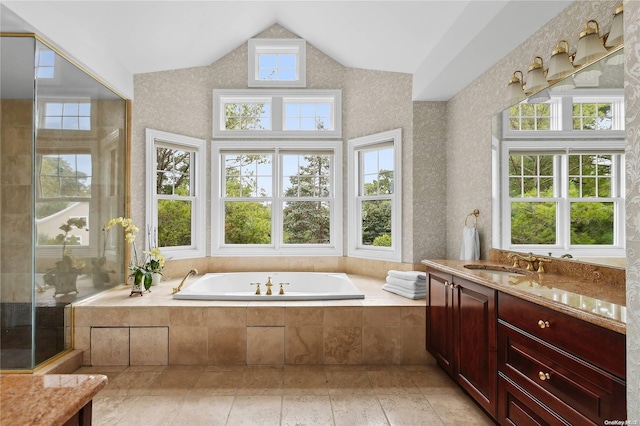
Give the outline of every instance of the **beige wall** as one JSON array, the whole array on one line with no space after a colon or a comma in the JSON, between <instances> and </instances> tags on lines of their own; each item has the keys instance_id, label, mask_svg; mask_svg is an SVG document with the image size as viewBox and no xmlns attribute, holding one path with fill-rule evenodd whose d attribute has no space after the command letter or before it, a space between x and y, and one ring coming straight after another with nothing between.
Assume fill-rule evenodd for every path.
<instances>
[{"instance_id":1,"label":"beige wall","mask_svg":"<svg viewBox=\"0 0 640 426\"><path fill-rule=\"evenodd\" d=\"M558 40L566 38L571 46L575 46L580 32L588 19L596 19L605 32L610 27L612 15L620 0L600 0L596 1L575 1L569 7L447 103L446 179L447 257L454 258L458 257L461 238L461 228L466 214L478 207L481 213L478 221L483 259L491 243L491 116L508 106L505 99L506 85L515 70L526 70L533 57L538 55L547 61ZM640 178L638 169L640 161L640 73L638 69L640 62L639 26L640 18L640 2L627 0L623 3L625 7L625 87L627 147L627 195L640 194ZM628 401L640 401L640 295L638 291L640 278L640 201L632 197L627 197L627 348ZM636 404L628 404L628 419L640 420L640 407Z\"/></svg>"}]
</instances>

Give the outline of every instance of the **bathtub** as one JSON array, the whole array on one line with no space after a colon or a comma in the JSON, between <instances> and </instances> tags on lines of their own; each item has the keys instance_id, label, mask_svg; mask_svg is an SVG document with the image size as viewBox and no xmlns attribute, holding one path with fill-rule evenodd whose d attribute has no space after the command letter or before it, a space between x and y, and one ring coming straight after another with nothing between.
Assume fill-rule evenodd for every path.
<instances>
[{"instance_id":1,"label":"bathtub","mask_svg":"<svg viewBox=\"0 0 640 426\"><path fill-rule=\"evenodd\" d=\"M173 299L220 300L263 301L300 300L329 300L352 299L364 299L364 295L351 281L345 273L285 272L233 272L231 273L208 273L183 288L180 292L173 295ZM273 284L272 295L266 295L267 288L265 284L270 276ZM250 284L260 282L261 295L256 295L256 286ZM285 295L279 295L280 287L279 283L290 283L283 286Z\"/></svg>"}]
</instances>

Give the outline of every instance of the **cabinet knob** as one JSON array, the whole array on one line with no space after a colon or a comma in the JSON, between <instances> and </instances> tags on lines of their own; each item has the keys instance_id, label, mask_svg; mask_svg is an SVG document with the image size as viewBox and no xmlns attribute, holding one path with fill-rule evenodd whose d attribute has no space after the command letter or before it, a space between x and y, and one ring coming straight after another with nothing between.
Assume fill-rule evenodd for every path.
<instances>
[{"instance_id":1,"label":"cabinet knob","mask_svg":"<svg viewBox=\"0 0 640 426\"><path fill-rule=\"evenodd\" d=\"M548 328L550 327L550 323L548 321L540 320L539 319L538 324L541 329Z\"/></svg>"},{"instance_id":2,"label":"cabinet knob","mask_svg":"<svg viewBox=\"0 0 640 426\"><path fill-rule=\"evenodd\" d=\"M541 371L538 374L540 380L545 381L550 379L550 377L549 373L545 373Z\"/></svg>"},{"instance_id":3,"label":"cabinet knob","mask_svg":"<svg viewBox=\"0 0 640 426\"><path fill-rule=\"evenodd\" d=\"M448 281L445 280L444 282L444 286L446 287L450 287L448 286L450 285Z\"/></svg>"}]
</instances>

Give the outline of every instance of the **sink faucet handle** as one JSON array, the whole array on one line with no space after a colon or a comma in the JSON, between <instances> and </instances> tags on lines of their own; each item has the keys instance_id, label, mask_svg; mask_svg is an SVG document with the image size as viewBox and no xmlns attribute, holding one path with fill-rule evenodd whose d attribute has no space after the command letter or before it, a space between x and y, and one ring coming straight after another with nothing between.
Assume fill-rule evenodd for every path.
<instances>
[{"instance_id":1,"label":"sink faucet handle","mask_svg":"<svg viewBox=\"0 0 640 426\"><path fill-rule=\"evenodd\" d=\"M261 295L260 282L252 282L254 283L250 283L250 285L254 285L256 286L256 290L255 295Z\"/></svg>"},{"instance_id":2,"label":"sink faucet handle","mask_svg":"<svg viewBox=\"0 0 640 426\"><path fill-rule=\"evenodd\" d=\"M287 282L281 282L279 283L280 287L279 292L280 295L284 295L285 293L283 287L283 285L288 285L291 283Z\"/></svg>"},{"instance_id":3,"label":"sink faucet handle","mask_svg":"<svg viewBox=\"0 0 640 426\"><path fill-rule=\"evenodd\" d=\"M545 259L539 258L538 259L538 267L537 272L540 273L544 273L545 271L544 266L543 268L543 264L544 262L548 262L550 261Z\"/></svg>"}]
</instances>

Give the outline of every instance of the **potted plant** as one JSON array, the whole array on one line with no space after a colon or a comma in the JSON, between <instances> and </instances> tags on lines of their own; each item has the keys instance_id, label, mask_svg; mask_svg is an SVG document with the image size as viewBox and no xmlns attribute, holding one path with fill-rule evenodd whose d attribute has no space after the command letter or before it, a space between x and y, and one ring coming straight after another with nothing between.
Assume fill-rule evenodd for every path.
<instances>
[{"instance_id":1,"label":"potted plant","mask_svg":"<svg viewBox=\"0 0 640 426\"><path fill-rule=\"evenodd\" d=\"M131 218L118 217L109 220L103 229L107 230L116 225L120 225L124 229L126 242L131 244L133 255L132 263L128 266L131 271L130 278L133 278L133 283L131 295L138 293L142 295L143 290L148 291L153 281L153 274L161 274L165 259L158 248L154 247L149 250L144 252L145 256L143 259L139 259L137 249L135 243L136 235L140 228L135 226Z\"/></svg>"},{"instance_id":2,"label":"potted plant","mask_svg":"<svg viewBox=\"0 0 640 426\"><path fill-rule=\"evenodd\" d=\"M65 294L71 292L77 292L76 281L79 274L81 273L85 266L85 261L72 255L71 249L67 249L67 243L76 238L72 236L69 238L69 234L73 228L81 229L86 227L86 222L85 218L69 218L66 222L61 225L59 229L64 231L56 236L55 240L62 245L62 259L56 262L55 267L47 271L43 278L45 283L55 287L54 297L58 294Z\"/></svg>"}]
</instances>

